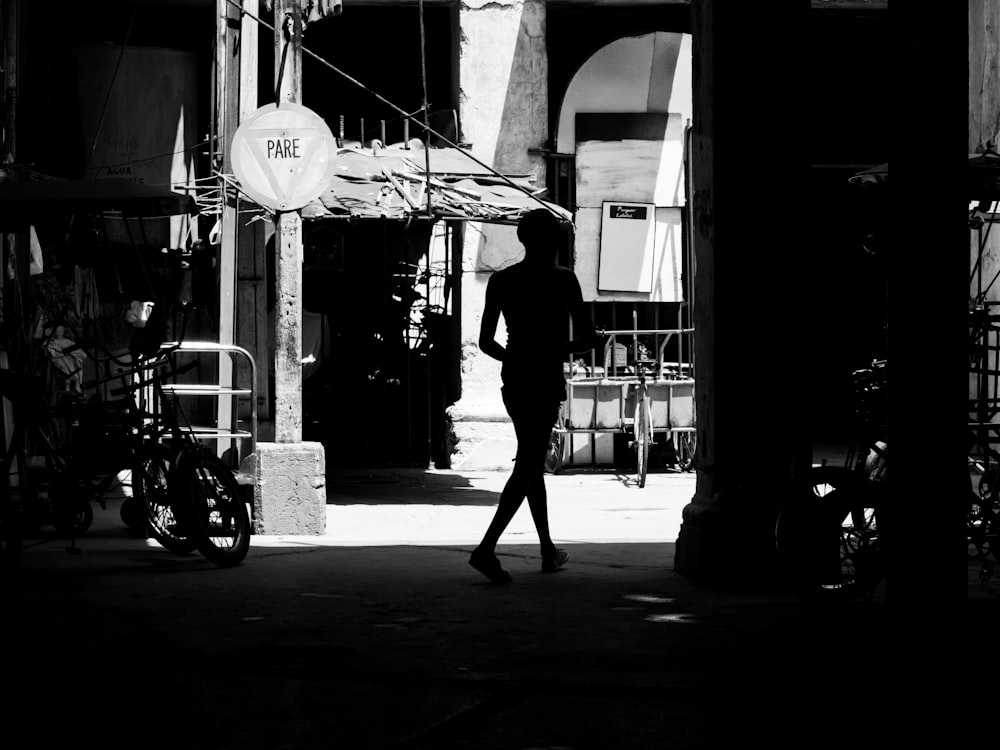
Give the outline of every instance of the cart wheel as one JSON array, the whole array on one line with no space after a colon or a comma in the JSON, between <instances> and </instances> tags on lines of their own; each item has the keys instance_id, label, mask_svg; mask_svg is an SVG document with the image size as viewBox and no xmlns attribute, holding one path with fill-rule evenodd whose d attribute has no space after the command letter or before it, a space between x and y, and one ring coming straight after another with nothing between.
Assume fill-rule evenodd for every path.
<instances>
[{"instance_id":1,"label":"cart wheel","mask_svg":"<svg viewBox=\"0 0 1000 750\"><path fill-rule=\"evenodd\" d=\"M170 498L167 484L173 460L169 450L155 447L139 456L133 472L133 487L142 516L142 522L149 534L165 549L178 554L187 554L195 551L196 545L190 535L176 519Z\"/></svg>"},{"instance_id":2,"label":"cart wheel","mask_svg":"<svg viewBox=\"0 0 1000 750\"><path fill-rule=\"evenodd\" d=\"M120 516L123 523L131 529L138 530L145 530L145 514L141 502L134 497L123 499L120 509Z\"/></svg>"},{"instance_id":3,"label":"cart wheel","mask_svg":"<svg viewBox=\"0 0 1000 750\"><path fill-rule=\"evenodd\" d=\"M181 452L175 462L168 480L171 503L185 531L194 541L198 550L207 560L220 567L228 567L240 564L249 552L251 530L249 510L242 492L228 466L215 455L196 445Z\"/></svg>"},{"instance_id":4,"label":"cart wheel","mask_svg":"<svg viewBox=\"0 0 1000 750\"><path fill-rule=\"evenodd\" d=\"M553 429L551 434L548 449L546 453L545 464L545 472L553 474L558 473L562 466L563 462L563 455L565 439L563 434Z\"/></svg>"},{"instance_id":5,"label":"cart wheel","mask_svg":"<svg viewBox=\"0 0 1000 750\"><path fill-rule=\"evenodd\" d=\"M90 527L94 518L94 511L88 499L74 499L57 503L53 510L52 524L59 534L65 536L78 536L84 534Z\"/></svg>"},{"instance_id":6,"label":"cart wheel","mask_svg":"<svg viewBox=\"0 0 1000 750\"><path fill-rule=\"evenodd\" d=\"M648 404L644 400L637 406L636 429L636 439L638 486L644 488L648 471L649 452L652 435L650 428Z\"/></svg>"},{"instance_id":7,"label":"cart wheel","mask_svg":"<svg viewBox=\"0 0 1000 750\"><path fill-rule=\"evenodd\" d=\"M694 462L697 444L696 432L692 430L673 433L676 441L675 446L675 451L677 459L677 465L680 470L687 472L693 471L695 467Z\"/></svg>"}]
</instances>

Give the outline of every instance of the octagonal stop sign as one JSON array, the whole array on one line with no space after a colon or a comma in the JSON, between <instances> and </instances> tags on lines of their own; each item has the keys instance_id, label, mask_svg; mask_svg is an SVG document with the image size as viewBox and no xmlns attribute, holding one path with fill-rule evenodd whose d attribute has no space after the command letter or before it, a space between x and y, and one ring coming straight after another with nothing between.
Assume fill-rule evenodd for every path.
<instances>
[{"instance_id":1,"label":"octagonal stop sign","mask_svg":"<svg viewBox=\"0 0 1000 750\"><path fill-rule=\"evenodd\" d=\"M260 205L279 211L291 211L301 208L321 195L328 187L333 175L336 141L325 121L313 111L297 103L283 102L262 106L242 122L234 135L231 150L233 170L244 191Z\"/></svg>"}]
</instances>

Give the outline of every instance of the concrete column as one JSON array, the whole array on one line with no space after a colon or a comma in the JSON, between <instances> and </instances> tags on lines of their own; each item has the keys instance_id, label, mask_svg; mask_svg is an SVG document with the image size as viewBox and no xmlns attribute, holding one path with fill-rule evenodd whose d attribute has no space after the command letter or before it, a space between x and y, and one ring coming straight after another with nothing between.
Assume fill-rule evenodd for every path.
<instances>
[{"instance_id":1,"label":"concrete column","mask_svg":"<svg viewBox=\"0 0 1000 750\"><path fill-rule=\"evenodd\" d=\"M302 441L302 264L303 254L301 213L297 211L277 212L275 220L276 285L275 336L275 443L257 443L259 483L256 494L257 532L273 534L321 534L325 532L325 456L323 444ZM278 83L277 102L301 102L302 0L278 0L275 4L275 78Z\"/></svg>"},{"instance_id":2,"label":"concrete column","mask_svg":"<svg viewBox=\"0 0 1000 750\"><path fill-rule=\"evenodd\" d=\"M889 394L889 441L892 453L892 503L879 530L887 555L886 599L893 609L914 616L909 634L949 642L940 654L953 666L962 662L954 640L940 636L962 622L968 594L964 515L968 498L968 424L970 264L966 248L969 242L969 202L984 197L967 188L968 152L990 138L996 124L978 131L971 113L980 100L985 111L999 112L996 95L999 81L995 64L996 31L983 40L980 11L987 11L986 22L997 20L996 0L954 5L931 17L903 4L898 15L894 5L891 40L895 104L892 110L892 209L895 217L907 206L922 205L919 217L892 221L889 266L888 346L891 375ZM921 100L929 81L934 79L934 127L930 140L917 129L903 127L926 110ZM914 542L923 538L932 540L934 564L922 569L912 564ZM989 60L981 89L969 87L977 47ZM911 662L924 661L925 641L914 637ZM926 197L934 190L942 191L936 199ZM927 394L915 404L912 395Z\"/></svg>"},{"instance_id":3,"label":"concrete column","mask_svg":"<svg viewBox=\"0 0 1000 750\"><path fill-rule=\"evenodd\" d=\"M798 111L801 68L795 47L804 34L808 0L780 4L775 10L760 4L699 0L692 4L694 104L692 158L695 293L694 310L698 446L696 495L685 509L676 551L676 569L696 581L730 587L758 586L774 579L773 527L777 504L796 469L809 464L810 446L799 390L807 375L796 349L805 335L798 297L809 289L795 258L808 249L803 190L809 160L803 145L807 113Z\"/></svg>"},{"instance_id":4,"label":"concrete column","mask_svg":"<svg viewBox=\"0 0 1000 750\"><path fill-rule=\"evenodd\" d=\"M543 148L548 138L548 61L545 34L546 3L535 0L463 0L460 9L460 117L463 138L477 158L506 174L531 174L540 189L546 182L544 159L528 150ZM491 436L513 442L513 435L499 396L499 364L481 355L477 345L485 286L490 273L520 260L523 251L513 227L470 223L465 232L462 265L463 306L462 315L462 398L450 411L455 424L460 462L471 446Z\"/></svg>"}]
</instances>

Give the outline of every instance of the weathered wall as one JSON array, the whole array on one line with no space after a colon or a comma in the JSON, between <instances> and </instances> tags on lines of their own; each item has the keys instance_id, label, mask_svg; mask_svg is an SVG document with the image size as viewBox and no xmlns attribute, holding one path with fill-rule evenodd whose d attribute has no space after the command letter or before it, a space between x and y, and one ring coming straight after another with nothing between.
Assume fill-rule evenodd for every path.
<instances>
[{"instance_id":1,"label":"weathered wall","mask_svg":"<svg viewBox=\"0 0 1000 750\"><path fill-rule=\"evenodd\" d=\"M545 3L538 0L465 0L460 7L460 115L463 139L471 145L472 154L504 174L531 175L539 189L545 186L545 165L542 157L529 151L542 148L548 139L548 66L545 39ZM462 399L452 410L461 451L475 429L463 427L460 420L479 421L504 415L499 396L499 364L481 355L477 345L485 285L490 273L520 260L523 252L513 227L470 223L466 228L462 266Z\"/></svg>"},{"instance_id":2,"label":"weathered wall","mask_svg":"<svg viewBox=\"0 0 1000 750\"><path fill-rule=\"evenodd\" d=\"M679 265L681 261L681 208L684 202L683 149L684 131L692 116L691 67L691 34L659 32L615 40L598 51L580 67L569 86L560 111L558 127L558 151L576 154L576 209L575 268L587 300L675 301L680 297ZM599 290L599 268L601 263L602 207L605 200L655 203L658 222L653 260L654 284L652 294ZM577 138L576 123L578 113L648 113L669 114L669 124L662 140L638 140L625 135L613 141L614 133L599 141Z\"/></svg>"},{"instance_id":3,"label":"weathered wall","mask_svg":"<svg viewBox=\"0 0 1000 750\"><path fill-rule=\"evenodd\" d=\"M1000 88L997 84L1000 77L1000 37L997 32L1000 28L1000 0L970 0L968 5L969 19L969 152L974 153L984 151L987 142L992 142L995 148L1000 137Z\"/></svg>"},{"instance_id":4,"label":"weathered wall","mask_svg":"<svg viewBox=\"0 0 1000 750\"><path fill-rule=\"evenodd\" d=\"M547 114L548 110L547 81L548 69L545 39L545 3L538 0L465 0L460 11L460 100L463 135L469 141L476 156L491 161L497 169L505 172L534 174L540 183L544 181L544 164L539 156L528 154L528 148L540 148L547 138Z\"/></svg>"},{"instance_id":5,"label":"weathered wall","mask_svg":"<svg viewBox=\"0 0 1000 750\"><path fill-rule=\"evenodd\" d=\"M575 116L578 112L672 112L680 114L682 126L692 117L691 79L692 39L690 34L657 32L617 40L599 50L577 71L566 92L560 109L556 147L560 152L572 153L576 147Z\"/></svg>"},{"instance_id":6,"label":"weathered wall","mask_svg":"<svg viewBox=\"0 0 1000 750\"><path fill-rule=\"evenodd\" d=\"M73 61L89 74L79 77L78 90L81 123L85 138L87 178L119 178L140 184L177 186L189 184L195 177L192 153L197 133L197 61L194 54L182 50L150 47L126 47L123 54L118 48L105 45L83 45L72 48ZM150 246L183 247L189 230L197 240L197 223L192 224L187 215L162 219L145 219L143 228ZM126 228L114 222L109 227L112 240L129 244ZM115 86L106 89L109 80L115 80Z\"/></svg>"}]
</instances>

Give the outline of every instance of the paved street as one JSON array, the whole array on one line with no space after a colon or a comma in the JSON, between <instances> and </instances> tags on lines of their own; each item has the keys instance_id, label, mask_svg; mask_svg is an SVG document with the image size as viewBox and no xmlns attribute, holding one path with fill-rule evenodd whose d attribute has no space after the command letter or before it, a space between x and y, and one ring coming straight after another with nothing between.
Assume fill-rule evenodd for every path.
<instances>
[{"instance_id":1,"label":"paved street","mask_svg":"<svg viewBox=\"0 0 1000 750\"><path fill-rule=\"evenodd\" d=\"M384 470L370 473L355 471L337 475L328 482L328 543L336 544L476 544L493 515L507 472L466 470L456 471ZM675 542L679 531L683 506L693 498L695 478L694 473L666 472L649 474L645 488L638 488L634 475L607 471L573 471L547 476L550 524L556 543ZM528 509L524 503L501 542L534 544L536 538Z\"/></svg>"},{"instance_id":2,"label":"paved street","mask_svg":"<svg viewBox=\"0 0 1000 750\"><path fill-rule=\"evenodd\" d=\"M836 611L813 611L785 594L733 594L698 587L673 571L673 551L681 509L693 492L693 475L654 473L643 490L616 473L569 473L549 478L553 529L572 557L563 572L543 576L525 508L498 551L515 581L509 586L492 586L467 565L468 554L487 522L505 476L504 472L347 472L329 477L329 531L324 537L255 537L247 560L234 569L217 569L197 555L175 556L124 529L113 502L68 555L66 539L31 539L16 577L4 589L5 685L17 687L3 703L7 733L42 748L91 742L105 748L203 748L492 749L718 748L723 746L816 747L817 735L856 737L883 727L886 695L909 695L907 685L942 687L927 677L928 661L891 658L897 638L882 602L858 603ZM988 602L996 602L996 587L978 589ZM851 723L829 720L851 714Z\"/></svg>"}]
</instances>

